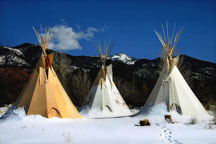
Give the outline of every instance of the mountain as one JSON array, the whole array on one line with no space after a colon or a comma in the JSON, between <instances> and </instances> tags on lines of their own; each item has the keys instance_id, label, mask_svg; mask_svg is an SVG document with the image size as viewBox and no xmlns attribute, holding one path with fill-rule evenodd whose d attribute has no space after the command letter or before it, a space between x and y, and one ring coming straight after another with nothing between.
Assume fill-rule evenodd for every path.
<instances>
[{"instance_id":1,"label":"mountain","mask_svg":"<svg viewBox=\"0 0 216 144\"><path fill-rule=\"evenodd\" d=\"M11 67L9 66L14 67L18 67L16 66L20 67L23 66L21 67L29 66L29 64L24 60L24 56L22 52L18 49L11 48L9 47L4 46L0 47L1 48L0 55L1 55L0 60L0 65L4 65L6 68L7 66Z\"/></svg>"},{"instance_id":2,"label":"mountain","mask_svg":"<svg viewBox=\"0 0 216 144\"><path fill-rule=\"evenodd\" d=\"M137 59L127 56L126 54L120 53L121 54L117 54L109 57L108 59L109 59L113 61L120 61L127 64L132 65L137 61Z\"/></svg>"},{"instance_id":3,"label":"mountain","mask_svg":"<svg viewBox=\"0 0 216 144\"><path fill-rule=\"evenodd\" d=\"M113 63L114 81L123 97L130 107L141 107L145 102L157 80L163 64L162 60L159 58L151 60L145 59L136 59L123 54L118 54L108 57L107 64ZM17 98L22 90L34 68L41 53L40 46L26 43L24 44L13 47L0 46L0 105L8 104L14 102ZM75 105L79 107L83 104L86 97L96 76L101 65L100 59L99 57L85 56L73 56L57 52L51 50L47 50L47 54L53 52L54 54L53 66L57 74L65 89ZM215 85L216 79L216 64L196 59L182 54L179 59L178 67L185 79L197 96L207 109L216 110L216 89Z\"/></svg>"}]
</instances>

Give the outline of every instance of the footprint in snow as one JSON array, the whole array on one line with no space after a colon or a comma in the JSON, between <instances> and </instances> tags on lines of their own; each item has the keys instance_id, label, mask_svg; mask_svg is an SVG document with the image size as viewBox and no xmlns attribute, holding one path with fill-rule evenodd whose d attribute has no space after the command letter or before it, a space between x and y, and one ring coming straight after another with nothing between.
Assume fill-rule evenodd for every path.
<instances>
[{"instance_id":1,"label":"footprint in snow","mask_svg":"<svg viewBox=\"0 0 216 144\"><path fill-rule=\"evenodd\" d=\"M164 125L165 126L161 126L158 124L156 125L159 126L160 126L161 129L160 136L160 137L162 140L171 144L184 144L180 142L179 141L175 140L172 139L172 131Z\"/></svg>"}]
</instances>

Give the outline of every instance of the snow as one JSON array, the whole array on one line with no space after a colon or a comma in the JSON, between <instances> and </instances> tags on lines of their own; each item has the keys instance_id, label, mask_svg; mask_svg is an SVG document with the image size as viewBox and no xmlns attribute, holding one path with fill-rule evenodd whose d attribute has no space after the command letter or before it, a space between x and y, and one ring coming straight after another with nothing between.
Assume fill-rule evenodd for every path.
<instances>
[{"instance_id":1,"label":"snow","mask_svg":"<svg viewBox=\"0 0 216 144\"><path fill-rule=\"evenodd\" d=\"M70 69L73 70L80 70L78 69L88 72L91 70L83 68L75 66L70 66Z\"/></svg>"},{"instance_id":2,"label":"snow","mask_svg":"<svg viewBox=\"0 0 216 144\"><path fill-rule=\"evenodd\" d=\"M0 65L6 64L5 63L5 56L3 55L4 56L0 56Z\"/></svg>"},{"instance_id":3,"label":"snow","mask_svg":"<svg viewBox=\"0 0 216 144\"><path fill-rule=\"evenodd\" d=\"M68 119L52 118L48 119L43 117L39 115L32 115L26 116L23 108L15 109L15 114L11 116L7 119L3 121L0 121L0 143L6 144L10 144L12 143L17 144L40 143L66 143L81 144L85 143L92 144L111 144L109 143L116 144L122 143L127 144L141 144L145 143L152 144L161 144L165 143L172 144L204 144L212 144L216 143L216 125L210 129L206 127L209 125L207 120L199 121L195 124L188 124L187 122L189 119L178 114L174 112L170 114L172 114L174 121L178 121L174 124L168 123L164 120L164 114L167 114L166 107L163 105L159 105L152 108L146 110L142 109L140 114L136 116L132 117L113 118L101 119L89 119L87 113L83 115L84 119ZM139 120L143 119L148 119L152 125L143 127L138 126ZM2 111L6 110L5 106L4 108L0 108Z\"/></svg>"},{"instance_id":4,"label":"snow","mask_svg":"<svg viewBox=\"0 0 216 144\"><path fill-rule=\"evenodd\" d=\"M101 111L101 109L97 107L98 108L91 108L88 106L84 106L80 108L79 111L81 115L85 118L101 118L101 117L105 118L116 117L121 117L121 115L118 115L118 113L113 114L113 113ZM136 113L140 110L136 109L131 109L130 112L131 110L131 115Z\"/></svg>"},{"instance_id":5,"label":"snow","mask_svg":"<svg viewBox=\"0 0 216 144\"><path fill-rule=\"evenodd\" d=\"M152 62L148 62L150 63L145 63L141 65L143 66L148 66L155 67L156 65Z\"/></svg>"},{"instance_id":6,"label":"snow","mask_svg":"<svg viewBox=\"0 0 216 144\"><path fill-rule=\"evenodd\" d=\"M203 68L203 71L208 74L210 75L214 73L215 70L214 67L207 67Z\"/></svg>"},{"instance_id":7,"label":"snow","mask_svg":"<svg viewBox=\"0 0 216 144\"><path fill-rule=\"evenodd\" d=\"M126 54L120 53L121 54L117 54L109 57L106 59L109 59L113 61L120 61L126 64L130 65L134 65L134 64L137 60L134 58L127 56ZM97 56L90 56L93 57L99 57Z\"/></svg>"},{"instance_id":8,"label":"snow","mask_svg":"<svg viewBox=\"0 0 216 144\"><path fill-rule=\"evenodd\" d=\"M79 69L79 67L75 66L71 66L69 67L76 70L77 69Z\"/></svg>"},{"instance_id":9,"label":"snow","mask_svg":"<svg viewBox=\"0 0 216 144\"><path fill-rule=\"evenodd\" d=\"M8 64L11 65L23 66L24 65L29 66L29 65L26 61L21 58L20 59L20 55L22 57L24 57L23 53L19 50L17 49L4 46L3 47L3 48L8 49L12 52L6 56L4 55L0 56L0 65Z\"/></svg>"},{"instance_id":10,"label":"snow","mask_svg":"<svg viewBox=\"0 0 216 144\"><path fill-rule=\"evenodd\" d=\"M17 49L4 46L2 47L6 48L20 56L22 56L20 55L24 56L22 52L21 51Z\"/></svg>"},{"instance_id":11,"label":"snow","mask_svg":"<svg viewBox=\"0 0 216 144\"><path fill-rule=\"evenodd\" d=\"M110 59L114 61L114 60L118 60L122 62L127 64L132 65L137 61L135 60L134 60L130 57L124 54L116 54L118 55L114 55L108 58Z\"/></svg>"},{"instance_id":12,"label":"snow","mask_svg":"<svg viewBox=\"0 0 216 144\"><path fill-rule=\"evenodd\" d=\"M29 65L26 61L16 56L10 54L8 55L7 56L8 64L13 65L11 64L16 64L18 66L26 65L27 67Z\"/></svg>"}]
</instances>

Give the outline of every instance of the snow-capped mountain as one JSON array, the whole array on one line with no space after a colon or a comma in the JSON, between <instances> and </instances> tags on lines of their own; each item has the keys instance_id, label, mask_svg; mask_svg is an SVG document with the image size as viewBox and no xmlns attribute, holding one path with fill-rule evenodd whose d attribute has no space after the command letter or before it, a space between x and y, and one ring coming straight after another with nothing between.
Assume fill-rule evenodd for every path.
<instances>
[{"instance_id":1,"label":"snow-capped mountain","mask_svg":"<svg viewBox=\"0 0 216 144\"><path fill-rule=\"evenodd\" d=\"M149 95L158 78L163 62L158 58L153 60L141 59L136 59L121 53L109 57L106 64L113 63L113 74L115 83L126 102L133 107L138 107L142 106ZM13 102L18 96L36 64L37 61L41 53L41 48L37 45L26 43L15 47L10 47L0 46L0 105ZM47 53L54 52L53 66L62 84L75 105L80 106L83 104L85 98L88 94L89 91L101 65L101 59L97 56L73 56L49 50L47 50ZM180 55L178 67L185 79L202 103L207 107L212 107L216 110L216 91L215 87L216 75L216 64L192 58L185 55Z\"/></svg>"},{"instance_id":2,"label":"snow-capped mountain","mask_svg":"<svg viewBox=\"0 0 216 144\"><path fill-rule=\"evenodd\" d=\"M32 61L36 62L35 59L37 59L39 57L40 53L41 52L39 47L37 45L29 44L26 43L19 46L13 47L2 46L0 50L0 66L6 65L10 66L14 65L15 66L30 66L32 63ZM119 61L126 64L131 65L132 65L138 60L127 55L122 53L121 53L119 54L113 55L107 58L112 61ZM98 57L97 55L96 57Z\"/></svg>"},{"instance_id":3,"label":"snow-capped mountain","mask_svg":"<svg viewBox=\"0 0 216 144\"><path fill-rule=\"evenodd\" d=\"M111 59L113 61L117 61L115 60L120 61L127 64L132 65L136 62L136 59L126 55L127 54L119 53L121 54L117 54L109 57L108 59Z\"/></svg>"},{"instance_id":4,"label":"snow-capped mountain","mask_svg":"<svg viewBox=\"0 0 216 144\"><path fill-rule=\"evenodd\" d=\"M19 49L3 46L0 49L0 66L29 66L28 62L25 61L25 57L22 52Z\"/></svg>"}]
</instances>

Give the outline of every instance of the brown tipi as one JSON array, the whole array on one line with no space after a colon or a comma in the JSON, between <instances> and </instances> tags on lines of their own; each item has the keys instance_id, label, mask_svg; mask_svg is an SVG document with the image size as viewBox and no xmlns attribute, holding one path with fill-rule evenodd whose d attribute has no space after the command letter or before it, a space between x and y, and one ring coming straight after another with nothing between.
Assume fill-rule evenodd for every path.
<instances>
[{"instance_id":1,"label":"brown tipi","mask_svg":"<svg viewBox=\"0 0 216 144\"><path fill-rule=\"evenodd\" d=\"M42 53L30 78L29 79L28 83L15 103L16 107L24 107L25 110L28 116L29 115L33 114L34 115L38 114L49 118L53 117L66 118L81 118L81 116L65 91L58 78L52 66L52 62L53 54L46 55L46 49L49 42L52 38L53 36L53 32L51 32L49 28L46 28L44 34L41 28L41 33L39 33L33 28L42 49Z\"/></svg>"}]
</instances>

